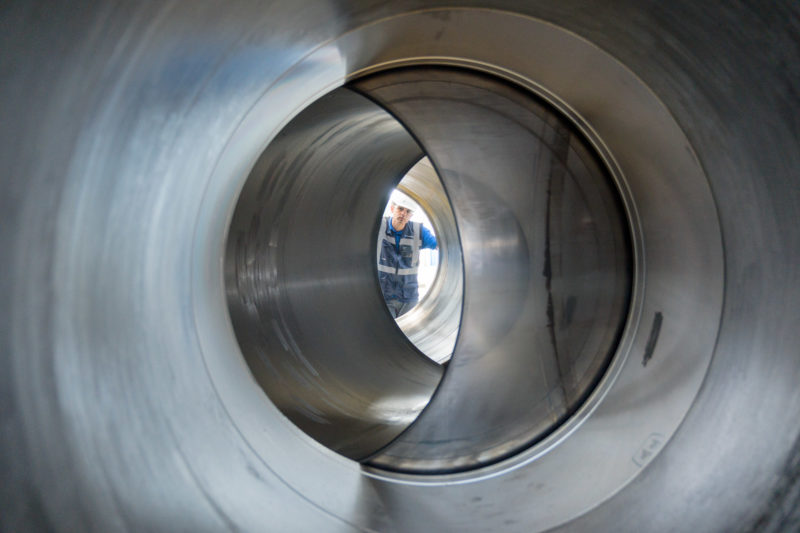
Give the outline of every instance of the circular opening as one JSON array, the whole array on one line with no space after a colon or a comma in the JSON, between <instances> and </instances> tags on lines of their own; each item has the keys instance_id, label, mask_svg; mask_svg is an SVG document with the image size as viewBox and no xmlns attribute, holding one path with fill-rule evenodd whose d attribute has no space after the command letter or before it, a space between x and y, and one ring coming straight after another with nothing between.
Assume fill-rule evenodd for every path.
<instances>
[{"instance_id":1,"label":"circular opening","mask_svg":"<svg viewBox=\"0 0 800 533\"><path fill-rule=\"evenodd\" d=\"M420 222L434 234L436 239L436 249L422 247L419 251L419 302L394 320L398 326L419 351L437 363L444 364L451 358L459 329L462 306L463 286L463 270L460 244L454 216L441 181L428 157L423 157L409 169L394 189L404 194L414 211L413 220ZM378 285L385 284L388 277L390 284L403 281L404 277L395 275L391 268L382 267L388 272L382 272L380 253L384 245L383 220L391 216L390 199L379 225L376 254ZM386 301L386 292L382 286L381 291ZM389 235L388 247L393 237Z\"/></svg>"},{"instance_id":2,"label":"circular opening","mask_svg":"<svg viewBox=\"0 0 800 533\"><path fill-rule=\"evenodd\" d=\"M278 408L310 436L343 455L385 469L419 473L454 472L494 463L537 442L568 418L589 395L609 364L626 318L631 287L631 255L625 215L607 172L580 132L560 114L528 92L487 75L449 68L412 68L376 74L336 90L310 105L285 127L261 155L243 189L230 228L226 256L226 277L230 312L237 338L255 378ZM375 282L375 238L385 220L375 206L385 206L395 186L416 198L432 218L439 242L440 266L427 296L394 323L385 309L384 295ZM410 168L427 154L436 194L418 191ZM453 355L445 380L441 364ZM404 175L412 176L410 186L399 181Z\"/></svg>"},{"instance_id":3,"label":"circular opening","mask_svg":"<svg viewBox=\"0 0 800 533\"><path fill-rule=\"evenodd\" d=\"M635 478L646 466L631 459L655 431L668 441L684 418L703 381L714 348L722 302L722 251L713 199L689 141L654 92L626 68L596 46L551 23L507 12L465 9L443 9L387 18L353 30L317 49L269 91L243 123L225 156L224 172L216 172L209 192L232 192L241 180L229 171L241 141L254 145L252 131L263 131L263 138L274 139L274 126L294 116L297 105L324 87L339 86L346 75L385 69L387 65L416 65L437 61L492 74L542 96L579 126L613 175L628 216L635 260L635 278L629 319L610 366L596 388L571 417L539 441L504 461L456 474L418 475L435 471L417 463L406 470L417 474L400 474L347 461L314 442L286 420L249 375L246 365L235 364L240 349L229 350L236 337L227 333L228 320L217 321L212 298L195 305L209 373L239 430L275 473L293 490L336 517L354 517L353 509L380 509L387 500L404 502L390 518L399 520L420 496L446 491L451 498L426 498L427 516L397 522L412 526L447 516L448 501L469 501L477 489L490 509L517 493L538 502L535 508L523 505L506 506L515 521L533 530L547 530L600 504ZM490 426L498 419L496 405L486 401L484 381L492 382L495 393L504 395L506 386L498 386L491 370L508 366L500 362L488 366L485 378L463 385L461 401L450 403L457 410L488 405L483 421ZM197 249L194 256L200 275L193 277L198 296L217 276L214 247ZM391 323L374 279L374 235L366 235L372 283L378 293L374 311ZM649 343L654 313L661 312L664 320L656 343ZM211 201L226 229L230 196L222 203ZM465 358L456 354L441 385L452 379ZM472 527L491 530L494 514L483 514ZM374 527L375 521L358 511L353 527ZM319 484L320 475L334 481L342 498L331 501L330 483ZM376 200L372 215L377 220L387 197ZM645 367L641 362L647 345L655 346ZM449 171L440 159L433 162L442 177ZM225 342L217 342L218 326L224 326ZM448 519L451 530L466 522ZM370 331L352 331L368 340ZM584 83L576 83L576 64ZM486 32L491 27L503 27L503 32ZM649 461L660 452L648 449ZM407 40L413 26L413 44ZM528 51L507 55L507 50Z\"/></svg>"}]
</instances>

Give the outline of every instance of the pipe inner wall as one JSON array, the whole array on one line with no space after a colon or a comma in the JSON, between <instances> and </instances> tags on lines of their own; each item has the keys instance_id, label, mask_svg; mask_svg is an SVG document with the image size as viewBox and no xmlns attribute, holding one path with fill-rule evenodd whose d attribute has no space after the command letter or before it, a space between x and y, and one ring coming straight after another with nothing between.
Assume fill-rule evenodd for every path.
<instances>
[{"instance_id":1,"label":"pipe inner wall","mask_svg":"<svg viewBox=\"0 0 800 533\"><path fill-rule=\"evenodd\" d=\"M369 100L346 89L338 89L309 106L274 139L254 167L239 200L229 232L226 259L228 304L239 344L254 375L276 406L304 431L337 452L357 460L366 457L391 442L426 406L442 375L442 367L420 354L398 329L384 305L376 279L373 246L382 211L392 187L423 154L414 140L392 116Z\"/></svg>"},{"instance_id":2,"label":"pipe inner wall","mask_svg":"<svg viewBox=\"0 0 800 533\"><path fill-rule=\"evenodd\" d=\"M797 2L745 3L611 0L596 6L578 1L345 1L293 2L118 1L66 3L8 0L0 4L0 315L0 530L9 531L322 531L328 532L491 531L795 531L800 523L799 259L800 49ZM364 98L350 91L353 118L376 130L385 153L370 152L355 128L332 132L365 153L353 162L344 151L296 153L300 180L249 179L261 158L296 117L333 90L403 67L459 68L536 93L577 128L608 171L625 210L633 277L626 321L605 372L576 410L539 441L459 471L393 471L355 461L412 434L411 420L436 387L441 369L415 350L387 315L371 273L377 217L392 183L426 151L443 177L451 168L422 131L427 125L385 107L360 108ZM349 252L322 266L300 239L325 247L306 218L323 204L356 210L357 218L330 221L343 230L364 231L364 263L357 234L343 236ZM261 387L269 363L279 368L276 401ZM381 126L387 112L402 120L415 142L397 141L400 129ZM341 358L322 349L324 334L345 348ZM344 182L342 199L322 176L329 170ZM365 441L331 428L326 421L342 421ZM343 294L352 299L352 317L336 312ZM452 204L460 232L466 229L464 205ZM281 186L275 197L250 188L256 183ZM476 266L465 256L464 295ZM389 357L370 359L374 347L389 343ZM355 322L370 326L349 339L343 332ZM282 249L280 257L268 248L275 229ZM475 298L464 299L464 314L474 315ZM303 179L320 190L299 195Z\"/></svg>"}]
</instances>

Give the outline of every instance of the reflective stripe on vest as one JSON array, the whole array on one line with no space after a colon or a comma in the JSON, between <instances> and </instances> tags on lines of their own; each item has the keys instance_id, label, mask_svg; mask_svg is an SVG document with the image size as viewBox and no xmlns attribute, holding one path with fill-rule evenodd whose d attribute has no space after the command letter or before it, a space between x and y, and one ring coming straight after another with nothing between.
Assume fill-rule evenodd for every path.
<instances>
[{"instance_id":1,"label":"reflective stripe on vest","mask_svg":"<svg viewBox=\"0 0 800 533\"><path fill-rule=\"evenodd\" d=\"M414 234L410 237L402 237L399 242L399 246L411 246L412 250L411 264L412 268L398 268L398 266L381 265L381 257L382 241L388 242L395 251L398 245L393 234L387 229L391 217L385 217L382 222L380 234L382 237L377 248L377 255L378 271L392 274L403 275L414 275L418 273L419 267L419 256L421 245L421 227L412 222L407 223Z\"/></svg>"}]
</instances>

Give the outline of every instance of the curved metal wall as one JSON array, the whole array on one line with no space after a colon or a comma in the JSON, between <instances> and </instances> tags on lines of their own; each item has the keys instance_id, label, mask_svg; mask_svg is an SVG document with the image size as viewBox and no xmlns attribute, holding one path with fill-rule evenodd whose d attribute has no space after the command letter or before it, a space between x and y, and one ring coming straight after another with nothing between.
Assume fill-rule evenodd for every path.
<instances>
[{"instance_id":1,"label":"curved metal wall","mask_svg":"<svg viewBox=\"0 0 800 533\"><path fill-rule=\"evenodd\" d=\"M800 254L799 140L798 8L791 2L756 4L615 1L593 6L580 2L318 2L308 5L253 2L91 3L65 5L7 1L0 10L0 127L2 355L0 378L2 528L11 531L432 531L604 531L789 531L797 528L800 380L797 258ZM227 231L246 178L267 145L289 121L320 96L366 72L419 63L471 66L506 78L548 98L582 129L618 178L633 228L636 266L634 309L608 377L567 429L523 459L452 478L390 475L353 462L318 444L289 422L256 384L239 348L227 308L223 264Z\"/></svg>"}]
</instances>

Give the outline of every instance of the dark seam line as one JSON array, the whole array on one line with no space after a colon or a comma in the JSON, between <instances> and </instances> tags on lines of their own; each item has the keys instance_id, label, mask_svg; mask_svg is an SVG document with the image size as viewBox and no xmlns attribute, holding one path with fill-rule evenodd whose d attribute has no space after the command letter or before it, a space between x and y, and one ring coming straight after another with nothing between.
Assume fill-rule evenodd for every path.
<instances>
[{"instance_id":1,"label":"dark seam line","mask_svg":"<svg viewBox=\"0 0 800 533\"><path fill-rule=\"evenodd\" d=\"M663 314L660 312L656 312L654 316L652 327L645 349L642 365L645 367L652 357L654 352L659 335L663 319Z\"/></svg>"}]
</instances>

